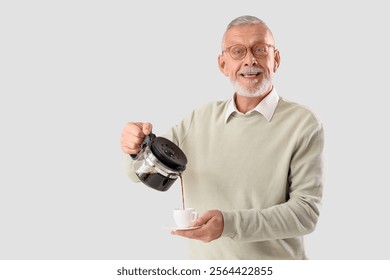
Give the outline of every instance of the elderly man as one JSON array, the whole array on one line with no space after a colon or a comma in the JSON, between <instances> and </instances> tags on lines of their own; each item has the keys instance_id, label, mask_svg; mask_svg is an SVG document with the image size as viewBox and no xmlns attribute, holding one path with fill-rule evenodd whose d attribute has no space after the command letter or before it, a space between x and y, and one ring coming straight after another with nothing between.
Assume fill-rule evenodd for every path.
<instances>
[{"instance_id":1,"label":"elderly man","mask_svg":"<svg viewBox=\"0 0 390 280\"><path fill-rule=\"evenodd\" d=\"M167 133L166 137L179 146L185 153L188 159L187 169L183 174L185 185L187 204L203 214L192 225L201 227L193 230L175 230L172 234L189 238L190 258L195 259L306 259L303 236L313 231L318 220L323 188L322 175L323 166L322 159L324 140L322 124L310 110L303 106L286 100L279 96L271 80L280 65L280 53L276 47L273 35L265 23L254 16L243 16L235 19L228 25L222 41L222 52L217 59L221 72L231 80L235 90L233 96L229 100L210 103L193 111L189 116ZM127 123L122 131L121 148L125 154L130 177L134 178L129 154L139 153L141 143L153 126L149 123Z\"/></svg>"}]
</instances>

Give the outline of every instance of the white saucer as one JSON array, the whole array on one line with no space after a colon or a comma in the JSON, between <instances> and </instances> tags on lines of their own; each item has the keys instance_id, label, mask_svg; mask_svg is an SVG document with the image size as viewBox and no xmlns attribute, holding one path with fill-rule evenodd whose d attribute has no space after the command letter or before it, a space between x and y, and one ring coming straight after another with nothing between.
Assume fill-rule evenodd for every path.
<instances>
[{"instance_id":1,"label":"white saucer","mask_svg":"<svg viewBox=\"0 0 390 280\"><path fill-rule=\"evenodd\" d=\"M181 228L175 225L168 225L163 227L167 228L165 229L174 230L191 230L200 228L200 226L192 227L185 228Z\"/></svg>"}]
</instances>

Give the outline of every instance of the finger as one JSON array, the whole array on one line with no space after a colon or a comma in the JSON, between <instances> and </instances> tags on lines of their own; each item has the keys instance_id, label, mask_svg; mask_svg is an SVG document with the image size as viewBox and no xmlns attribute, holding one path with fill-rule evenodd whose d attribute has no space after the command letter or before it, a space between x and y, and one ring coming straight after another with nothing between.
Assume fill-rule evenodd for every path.
<instances>
[{"instance_id":1,"label":"finger","mask_svg":"<svg viewBox=\"0 0 390 280\"><path fill-rule=\"evenodd\" d=\"M128 136L133 136L132 138L137 137L139 142L140 141L142 142L146 135L143 132L143 123L139 122L134 122L136 123L129 123L126 125L124 130L123 133Z\"/></svg>"},{"instance_id":2,"label":"finger","mask_svg":"<svg viewBox=\"0 0 390 280\"><path fill-rule=\"evenodd\" d=\"M144 122L146 123L143 123L142 130L144 134L145 135L149 135L151 133L152 129L152 124L148 122Z\"/></svg>"},{"instance_id":3,"label":"finger","mask_svg":"<svg viewBox=\"0 0 390 280\"><path fill-rule=\"evenodd\" d=\"M199 217L193 222L191 226L195 227L205 225L203 224L207 224L208 221L214 217L215 213L212 212L214 211L208 211L203 214L203 215Z\"/></svg>"},{"instance_id":4,"label":"finger","mask_svg":"<svg viewBox=\"0 0 390 280\"><path fill-rule=\"evenodd\" d=\"M202 226L198 229L189 230L183 231L185 230L178 230L171 232L171 234L180 236L192 239L196 239L205 242L210 242L220 237L223 231L224 225L223 216L220 210L209 210L200 217L195 221L194 225L198 225Z\"/></svg>"},{"instance_id":5,"label":"finger","mask_svg":"<svg viewBox=\"0 0 390 280\"><path fill-rule=\"evenodd\" d=\"M192 239L196 239L201 240L201 237L205 234L203 233L201 228L197 229L187 230L175 230L170 233L173 235L179 236Z\"/></svg>"},{"instance_id":6,"label":"finger","mask_svg":"<svg viewBox=\"0 0 390 280\"><path fill-rule=\"evenodd\" d=\"M143 140L140 138L135 137L132 135L128 133L123 133L121 137L120 145L121 147L123 152L131 154L136 154L140 151L141 147L141 144Z\"/></svg>"},{"instance_id":7,"label":"finger","mask_svg":"<svg viewBox=\"0 0 390 280\"><path fill-rule=\"evenodd\" d=\"M123 151L127 153L137 154L140 151L141 145L145 137L144 133L142 131L142 123L134 123L128 122L130 123L127 123L122 131L120 144Z\"/></svg>"},{"instance_id":8,"label":"finger","mask_svg":"<svg viewBox=\"0 0 390 280\"><path fill-rule=\"evenodd\" d=\"M128 144L126 143L122 143L121 146L121 148L124 153L131 154L138 154L141 149L140 145L137 145L133 143Z\"/></svg>"},{"instance_id":9,"label":"finger","mask_svg":"<svg viewBox=\"0 0 390 280\"><path fill-rule=\"evenodd\" d=\"M191 227L198 227L203 225L206 224L208 220L207 220L202 216L203 217L198 217L191 225Z\"/></svg>"},{"instance_id":10,"label":"finger","mask_svg":"<svg viewBox=\"0 0 390 280\"><path fill-rule=\"evenodd\" d=\"M212 241L220 236L221 235L215 235L211 227L206 226L198 229L188 230L177 230L171 233L175 235L191 239L199 240L207 243Z\"/></svg>"}]
</instances>

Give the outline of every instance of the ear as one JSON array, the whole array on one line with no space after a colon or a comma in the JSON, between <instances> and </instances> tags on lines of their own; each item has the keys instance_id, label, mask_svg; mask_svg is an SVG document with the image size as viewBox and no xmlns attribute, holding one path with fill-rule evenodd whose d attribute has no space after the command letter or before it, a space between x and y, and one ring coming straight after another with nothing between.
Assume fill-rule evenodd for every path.
<instances>
[{"instance_id":1,"label":"ear","mask_svg":"<svg viewBox=\"0 0 390 280\"><path fill-rule=\"evenodd\" d=\"M273 72L275 73L279 67L280 65L280 54L278 49L277 48L274 52L274 67Z\"/></svg>"},{"instance_id":2,"label":"ear","mask_svg":"<svg viewBox=\"0 0 390 280\"><path fill-rule=\"evenodd\" d=\"M225 57L223 55L219 55L218 58L218 65L221 72L226 76L228 76L228 71L227 73L226 64Z\"/></svg>"}]
</instances>

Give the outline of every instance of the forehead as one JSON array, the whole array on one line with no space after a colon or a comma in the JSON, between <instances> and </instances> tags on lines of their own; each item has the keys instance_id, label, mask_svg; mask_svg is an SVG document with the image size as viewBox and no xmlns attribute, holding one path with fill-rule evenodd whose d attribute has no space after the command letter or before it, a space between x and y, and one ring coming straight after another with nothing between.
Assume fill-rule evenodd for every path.
<instances>
[{"instance_id":1,"label":"forehead","mask_svg":"<svg viewBox=\"0 0 390 280\"><path fill-rule=\"evenodd\" d=\"M240 44L251 44L255 42L265 42L270 44L274 44L274 40L272 35L267 26L263 24L247 24L245 25L235 26L226 31L223 41L223 45Z\"/></svg>"}]
</instances>

